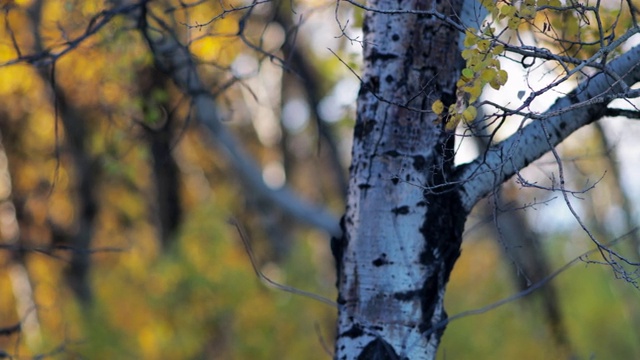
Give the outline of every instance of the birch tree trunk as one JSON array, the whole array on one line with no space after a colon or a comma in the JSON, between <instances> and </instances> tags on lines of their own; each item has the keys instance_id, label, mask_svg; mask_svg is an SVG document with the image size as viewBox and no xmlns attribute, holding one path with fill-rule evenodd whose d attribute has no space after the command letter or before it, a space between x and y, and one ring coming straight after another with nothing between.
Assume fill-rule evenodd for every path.
<instances>
[{"instance_id":1,"label":"birch tree trunk","mask_svg":"<svg viewBox=\"0 0 640 360\"><path fill-rule=\"evenodd\" d=\"M434 10L445 15L460 14L461 1L370 1L364 25L364 68L358 100L358 112L355 129L347 208L342 224L344 236L334 240L332 246L338 265L339 308L336 359L434 359L444 327L433 328L447 318L443 305L444 290L454 263L459 256L461 237L466 215L456 191L448 182L453 172L453 136L430 110L434 100L441 99L446 107L455 101L455 85L459 72L458 32L432 16L403 13L392 14L386 10Z\"/></svg>"}]
</instances>

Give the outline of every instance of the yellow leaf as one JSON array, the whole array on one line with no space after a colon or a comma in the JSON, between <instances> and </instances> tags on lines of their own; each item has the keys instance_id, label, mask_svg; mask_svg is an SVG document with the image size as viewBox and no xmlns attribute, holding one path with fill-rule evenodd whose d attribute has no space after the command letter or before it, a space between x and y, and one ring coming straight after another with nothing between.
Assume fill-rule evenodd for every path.
<instances>
[{"instance_id":1,"label":"yellow leaf","mask_svg":"<svg viewBox=\"0 0 640 360\"><path fill-rule=\"evenodd\" d=\"M471 58L477 54L477 50L473 49L466 49L462 51L462 58L466 60L470 59Z\"/></svg>"},{"instance_id":2,"label":"yellow leaf","mask_svg":"<svg viewBox=\"0 0 640 360\"><path fill-rule=\"evenodd\" d=\"M455 130L457 126L461 119L461 115L459 114L454 114L456 115L451 116L447 122L445 126L445 129L449 131L451 131Z\"/></svg>"},{"instance_id":3,"label":"yellow leaf","mask_svg":"<svg viewBox=\"0 0 640 360\"><path fill-rule=\"evenodd\" d=\"M509 17L507 16L511 16L516 13L516 9L514 6L506 5L505 5L500 8L500 14Z\"/></svg>"},{"instance_id":4,"label":"yellow leaf","mask_svg":"<svg viewBox=\"0 0 640 360\"><path fill-rule=\"evenodd\" d=\"M476 35L474 34L475 30L476 29L468 29L465 33L464 45L465 47L469 47L475 44L478 40Z\"/></svg>"},{"instance_id":5,"label":"yellow leaf","mask_svg":"<svg viewBox=\"0 0 640 360\"><path fill-rule=\"evenodd\" d=\"M493 68L487 68L486 70L482 71L481 76L480 75L481 80L487 83L493 80L497 75L497 71Z\"/></svg>"},{"instance_id":6,"label":"yellow leaf","mask_svg":"<svg viewBox=\"0 0 640 360\"><path fill-rule=\"evenodd\" d=\"M520 23L520 19L516 17L513 17L509 19L508 24L508 28L513 30L517 29Z\"/></svg>"},{"instance_id":7,"label":"yellow leaf","mask_svg":"<svg viewBox=\"0 0 640 360\"><path fill-rule=\"evenodd\" d=\"M489 26L485 28L483 32L485 36L493 37L495 33L495 28L490 26Z\"/></svg>"},{"instance_id":8,"label":"yellow leaf","mask_svg":"<svg viewBox=\"0 0 640 360\"><path fill-rule=\"evenodd\" d=\"M441 100L436 100L432 105L431 109L435 114L439 115L443 112L444 108L444 105Z\"/></svg>"},{"instance_id":9,"label":"yellow leaf","mask_svg":"<svg viewBox=\"0 0 640 360\"><path fill-rule=\"evenodd\" d=\"M507 82L508 78L508 73L504 70L499 70L497 76L496 75L496 80L499 85L503 85Z\"/></svg>"},{"instance_id":10,"label":"yellow leaf","mask_svg":"<svg viewBox=\"0 0 640 360\"><path fill-rule=\"evenodd\" d=\"M480 40L477 45L479 50L483 52L486 52L488 49L490 45L490 44L489 40Z\"/></svg>"},{"instance_id":11,"label":"yellow leaf","mask_svg":"<svg viewBox=\"0 0 640 360\"><path fill-rule=\"evenodd\" d=\"M465 121L468 122L474 121L477 115L477 109L473 106L469 106L468 108L463 111L462 115Z\"/></svg>"},{"instance_id":12,"label":"yellow leaf","mask_svg":"<svg viewBox=\"0 0 640 360\"><path fill-rule=\"evenodd\" d=\"M471 102L475 101L480 96L482 89L482 85L478 82L474 82L473 86L465 87L463 90L470 95L469 100Z\"/></svg>"},{"instance_id":13,"label":"yellow leaf","mask_svg":"<svg viewBox=\"0 0 640 360\"><path fill-rule=\"evenodd\" d=\"M495 0L481 0L481 4L488 10L490 11L495 8L496 8L496 3L493 1Z\"/></svg>"}]
</instances>

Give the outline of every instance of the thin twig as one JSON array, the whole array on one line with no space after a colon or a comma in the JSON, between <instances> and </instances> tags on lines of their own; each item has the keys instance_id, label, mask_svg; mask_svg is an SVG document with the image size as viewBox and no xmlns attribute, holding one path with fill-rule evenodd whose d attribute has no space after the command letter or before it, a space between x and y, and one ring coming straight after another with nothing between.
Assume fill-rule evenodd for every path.
<instances>
[{"instance_id":1,"label":"thin twig","mask_svg":"<svg viewBox=\"0 0 640 360\"><path fill-rule=\"evenodd\" d=\"M289 286L277 283L269 278L258 268L256 259L246 234L239 223L235 219L231 218L227 222L235 227L242 241L244 247L249 257L253 269L255 273L262 282L269 286L282 291L312 299L337 308L337 303L325 297Z\"/></svg>"}]
</instances>

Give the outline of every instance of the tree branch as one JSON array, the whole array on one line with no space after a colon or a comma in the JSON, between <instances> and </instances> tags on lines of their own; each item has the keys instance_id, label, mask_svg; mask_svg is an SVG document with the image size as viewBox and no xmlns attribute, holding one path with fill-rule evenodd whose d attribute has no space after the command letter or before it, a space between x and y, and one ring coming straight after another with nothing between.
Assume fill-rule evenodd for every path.
<instances>
[{"instance_id":1,"label":"tree branch","mask_svg":"<svg viewBox=\"0 0 640 360\"><path fill-rule=\"evenodd\" d=\"M636 46L626 53L608 63L608 70L586 79L572 92L559 99L540 117L522 128L505 140L491 147L483 154L471 162L460 166L455 180L461 184L461 195L464 208L468 211L482 198L530 163L550 150L549 146L556 146L576 130L602 117L607 111L607 103L617 97L623 97L630 86L640 81L640 46ZM619 79L614 79L606 74L615 74ZM545 128L549 139L545 139Z\"/></svg>"},{"instance_id":2,"label":"tree branch","mask_svg":"<svg viewBox=\"0 0 640 360\"><path fill-rule=\"evenodd\" d=\"M286 186L278 189L272 189L264 182L258 166L240 146L234 137L222 123L215 100L208 89L203 83L197 71L197 65L188 49L176 39L174 34L158 18L154 19L164 31L159 31L148 26L145 19L141 18L142 30L160 70L166 72L183 92L191 97L197 118L204 127L205 132L209 138L209 143L216 146L225 152L229 162L235 169L250 194L267 200L284 211L289 215L303 222L323 230L338 237L341 233L337 218L324 209L312 205L302 200Z\"/></svg>"},{"instance_id":3,"label":"tree branch","mask_svg":"<svg viewBox=\"0 0 640 360\"><path fill-rule=\"evenodd\" d=\"M0 336L9 336L13 334L21 331L22 324L19 321L17 324L5 327L1 327L0 330Z\"/></svg>"},{"instance_id":4,"label":"tree branch","mask_svg":"<svg viewBox=\"0 0 640 360\"><path fill-rule=\"evenodd\" d=\"M609 117L625 117L629 119L640 119L640 111L634 110L625 109L613 108L607 108L604 114L604 116Z\"/></svg>"}]
</instances>

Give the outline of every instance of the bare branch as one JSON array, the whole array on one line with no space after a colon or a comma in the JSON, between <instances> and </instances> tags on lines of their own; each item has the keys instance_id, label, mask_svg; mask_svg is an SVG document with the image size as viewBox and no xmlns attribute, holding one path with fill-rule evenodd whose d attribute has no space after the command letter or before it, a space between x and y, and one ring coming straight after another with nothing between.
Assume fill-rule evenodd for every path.
<instances>
[{"instance_id":1,"label":"bare branch","mask_svg":"<svg viewBox=\"0 0 640 360\"><path fill-rule=\"evenodd\" d=\"M276 289L296 295L298 295L312 299L323 303L335 308L337 308L337 303L334 302L325 297L289 286L278 283L268 277L258 268L258 264L249 241L248 237L238 222L234 219L229 219L228 222L235 227L242 241L244 247L249 257L253 269L257 277L265 284Z\"/></svg>"},{"instance_id":2,"label":"bare branch","mask_svg":"<svg viewBox=\"0 0 640 360\"><path fill-rule=\"evenodd\" d=\"M607 108L605 112L604 116L609 117L625 117L629 119L640 119L640 111L634 110L623 109L615 108Z\"/></svg>"},{"instance_id":3,"label":"bare branch","mask_svg":"<svg viewBox=\"0 0 640 360\"><path fill-rule=\"evenodd\" d=\"M445 327L450 323L459 319L471 316L483 314L509 303L519 300L537 291L548 284L554 279L574 265L579 262L593 263L588 258L588 256L601 251L600 247L596 247L581 254L570 261L532 286L508 297L479 308L463 311L450 317L435 325L429 331L429 333L433 332ZM608 247L612 246L625 238L629 234L626 234L616 239L605 245Z\"/></svg>"},{"instance_id":4,"label":"bare branch","mask_svg":"<svg viewBox=\"0 0 640 360\"><path fill-rule=\"evenodd\" d=\"M9 336L20 331L21 331L21 324L19 321L17 324L10 326L0 328L0 336Z\"/></svg>"},{"instance_id":5,"label":"bare branch","mask_svg":"<svg viewBox=\"0 0 640 360\"><path fill-rule=\"evenodd\" d=\"M556 146L577 129L601 118L607 111L607 102L612 100L616 95L625 93L630 86L640 81L640 46L636 46L626 53L613 60L606 66L624 82L624 86L619 79L613 79L604 72L584 80L579 87L567 95L559 99L537 120L522 128L505 140L493 146L486 152L471 162L463 165L458 169L457 180L461 182L461 194L464 208L468 211L483 197L520 170L550 150L549 146ZM542 122L549 131L547 140ZM599 101L602 97L609 101Z\"/></svg>"},{"instance_id":6,"label":"bare branch","mask_svg":"<svg viewBox=\"0 0 640 360\"><path fill-rule=\"evenodd\" d=\"M154 30L147 26L142 27L142 31L155 58L156 64L160 70L166 72L183 92L191 97L197 118L204 127L203 132L211 145L217 147L225 152L231 164L252 195L269 201L292 217L337 236L341 234L337 218L326 210L312 205L302 200L287 186L276 189L271 188L264 181L258 166L240 146L234 137L222 123L215 100L208 89L201 80L197 70L197 65L188 49L176 39L172 32L157 18L153 18L160 27L168 31ZM142 24L146 24L146 19L136 19ZM141 16L147 15L153 17L150 13L143 12Z\"/></svg>"},{"instance_id":7,"label":"bare branch","mask_svg":"<svg viewBox=\"0 0 640 360\"><path fill-rule=\"evenodd\" d=\"M68 40L63 44L28 55L21 55L19 49L15 48L19 56L13 59L0 64L0 67L21 63L27 63L39 66L49 65L54 63L63 56L77 48L107 25L117 16L123 14L128 14L138 9L142 5L138 3L134 3L129 5L114 8L110 10L104 10L93 16L90 20L84 32L79 36Z\"/></svg>"}]
</instances>

